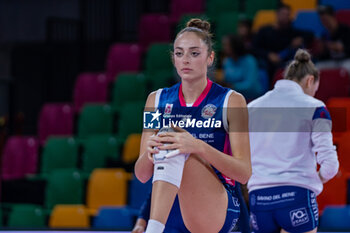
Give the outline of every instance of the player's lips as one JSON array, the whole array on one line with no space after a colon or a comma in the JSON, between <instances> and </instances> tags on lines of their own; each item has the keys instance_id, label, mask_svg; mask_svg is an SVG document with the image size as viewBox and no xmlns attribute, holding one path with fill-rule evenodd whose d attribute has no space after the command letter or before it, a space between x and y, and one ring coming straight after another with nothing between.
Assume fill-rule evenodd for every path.
<instances>
[{"instance_id":1,"label":"player's lips","mask_svg":"<svg viewBox=\"0 0 350 233\"><path fill-rule=\"evenodd\" d=\"M181 70L181 71L185 72L189 72L193 70L189 68L184 68L182 69Z\"/></svg>"}]
</instances>

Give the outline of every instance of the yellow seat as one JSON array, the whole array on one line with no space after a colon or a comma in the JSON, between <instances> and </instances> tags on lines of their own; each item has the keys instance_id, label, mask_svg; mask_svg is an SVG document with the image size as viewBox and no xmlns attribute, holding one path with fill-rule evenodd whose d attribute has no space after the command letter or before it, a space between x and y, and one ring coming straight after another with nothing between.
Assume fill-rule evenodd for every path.
<instances>
[{"instance_id":1,"label":"yellow seat","mask_svg":"<svg viewBox=\"0 0 350 233\"><path fill-rule=\"evenodd\" d=\"M88 212L84 205L56 205L53 210L51 214L49 222L49 226L53 228L89 228L90 226L90 220Z\"/></svg>"},{"instance_id":2,"label":"yellow seat","mask_svg":"<svg viewBox=\"0 0 350 233\"><path fill-rule=\"evenodd\" d=\"M138 158L140 149L141 139L141 134L130 134L127 138L125 142L123 151L122 156L122 161L129 164L135 162Z\"/></svg>"},{"instance_id":3,"label":"yellow seat","mask_svg":"<svg viewBox=\"0 0 350 233\"><path fill-rule=\"evenodd\" d=\"M295 17L298 11L301 10L315 10L317 5L317 0L282 0L283 3L291 7L291 14L294 18Z\"/></svg>"},{"instance_id":4,"label":"yellow seat","mask_svg":"<svg viewBox=\"0 0 350 233\"><path fill-rule=\"evenodd\" d=\"M91 215L96 215L99 208L103 206L125 206L127 203L127 185L130 175L124 171L121 167L116 169L95 169L92 173L88 182L87 193L87 206Z\"/></svg>"},{"instance_id":5,"label":"yellow seat","mask_svg":"<svg viewBox=\"0 0 350 233\"><path fill-rule=\"evenodd\" d=\"M274 10L259 10L256 14L253 21L253 31L256 32L262 27L268 25L272 25L276 23L276 11Z\"/></svg>"}]
</instances>

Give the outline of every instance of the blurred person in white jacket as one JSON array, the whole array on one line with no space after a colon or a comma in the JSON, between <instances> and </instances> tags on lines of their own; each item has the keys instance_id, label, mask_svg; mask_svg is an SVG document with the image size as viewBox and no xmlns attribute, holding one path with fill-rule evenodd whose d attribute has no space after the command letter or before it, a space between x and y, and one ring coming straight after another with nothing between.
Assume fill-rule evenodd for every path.
<instances>
[{"instance_id":1,"label":"blurred person in white jacket","mask_svg":"<svg viewBox=\"0 0 350 233\"><path fill-rule=\"evenodd\" d=\"M320 82L318 72L311 60L310 54L306 50L299 49L296 53L294 59L286 68L283 80L279 80L275 85L274 89L249 104L249 124L251 148L252 175L248 183L252 227L255 233L266 232L317 232L318 220L318 210L316 196L321 193L324 183L334 177L337 173L339 166L336 150L333 145L331 129L332 125L330 115L323 102L314 98ZM321 165L317 171L317 164Z\"/></svg>"}]
</instances>

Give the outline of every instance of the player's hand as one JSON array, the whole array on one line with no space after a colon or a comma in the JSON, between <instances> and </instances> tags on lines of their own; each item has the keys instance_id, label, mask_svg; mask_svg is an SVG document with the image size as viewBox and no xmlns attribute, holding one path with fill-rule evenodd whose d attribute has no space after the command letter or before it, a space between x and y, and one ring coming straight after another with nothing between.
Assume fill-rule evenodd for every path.
<instances>
[{"instance_id":1,"label":"player's hand","mask_svg":"<svg viewBox=\"0 0 350 233\"><path fill-rule=\"evenodd\" d=\"M192 136L189 132L179 127L176 127L172 126L172 128L176 131L174 132L168 132L162 133L157 136L157 140L159 140L162 144L166 144L158 147L161 150L178 150L179 154L188 154L197 153L198 145L198 140Z\"/></svg>"},{"instance_id":2,"label":"player's hand","mask_svg":"<svg viewBox=\"0 0 350 233\"><path fill-rule=\"evenodd\" d=\"M139 218L136 223L132 231L130 232L133 233L143 233L145 231L146 225L146 221L144 219L140 218Z\"/></svg>"},{"instance_id":3,"label":"player's hand","mask_svg":"<svg viewBox=\"0 0 350 233\"><path fill-rule=\"evenodd\" d=\"M161 144L156 134L157 134L159 130L155 130L155 133L151 136L147 142L147 151L148 157L152 162L153 164L153 159L152 155L155 154L159 153L158 147L162 146L162 142Z\"/></svg>"}]
</instances>

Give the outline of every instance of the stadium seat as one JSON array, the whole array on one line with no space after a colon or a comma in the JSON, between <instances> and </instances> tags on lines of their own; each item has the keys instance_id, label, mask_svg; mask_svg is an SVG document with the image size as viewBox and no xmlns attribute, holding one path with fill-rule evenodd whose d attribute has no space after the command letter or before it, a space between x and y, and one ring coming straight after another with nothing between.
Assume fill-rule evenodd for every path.
<instances>
[{"instance_id":1,"label":"stadium seat","mask_svg":"<svg viewBox=\"0 0 350 233\"><path fill-rule=\"evenodd\" d=\"M332 179L326 183L325 182L324 187L322 192L317 198L318 206L320 213L322 213L325 207L329 205L345 205L346 203L347 187L346 189L347 183L346 185L348 177L349 179L348 173L347 173L341 169L340 169L337 175Z\"/></svg>"},{"instance_id":2,"label":"stadium seat","mask_svg":"<svg viewBox=\"0 0 350 233\"><path fill-rule=\"evenodd\" d=\"M108 158L115 160L120 160L120 153L122 144L116 137L109 135L98 135L96 136L91 136L84 140L83 145L82 164L82 168L84 172L90 173L96 168L102 168L106 166L106 162Z\"/></svg>"},{"instance_id":3,"label":"stadium seat","mask_svg":"<svg viewBox=\"0 0 350 233\"><path fill-rule=\"evenodd\" d=\"M227 12L221 14L217 17L215 31L214 35L215 33L217 43L214 46L216 51L220 51L221 49L221 43L222 39L225 35L229 35L236 34L238 19L238 13L236 12Z\"/></svg>"},{"instance_id":4,"label":"stadium seat","mask_svg":"<svg viewBox=\"0 0 350 233\"><path fill-rule=\"evenodd\" d=\"M320 70L320 84L315 96L316 98L321 100L326 103L329 98L334 97L348 97L350 92L350 77L348 72L344 69L322 69L324 70Z\"/></svg>"},{"instance_id":5,"label":"stadium seat","mask_svg":"<svg viewBox=\"0 0 350 233\"><path fill-rule=\"evenodd\" d=\"M309 1L301 0L282 0L283 3L291 7L291 9L293 17L297 14L298 11L303 10L315 10L317 5L317 0L307 0Z\"/></svg>"},{"instance_id":6,"label":"stadium seat","mask_svg":"<svg viewBox=\"0 0 350 233\"><path fill-rule=\"evenodd\" d=\"M325 208L320 221L320 226L323 230L334 231L350 231L350 205L346 205L348 206L329 206Z\"/></svg>"},{"instance_id":7,"label":"stadium seat","mask_svg":"<svg viewBox=\"0 0 350 233\"><path fill-rule=\"evenodd\" d=\"M350 132L345 132L347 133L342 134L338 140L337 139L336 143L338 154L338 158L340 165L343 169L343 171L350 173Z\"/></svg>"},{"instance_id":8,"label":"stadium seat","mask_svg":"<svg viewBox=\"0 0 350 233\"><path fill-rule=\"evenodd\" d=\"M137 215L137 210L136 212L126 207L103 207L99 209L98 214L94 219L93 226L93 228L104 229L113 229L118 230L131 231L133 227L134 223L134 219Z\"/></svg>"},{"instance_id":9,"label":"stadium seat","mask_svg":"<svg viewBox=\"0 0 350 233\"><path fill-rule=\"evenodd\" d=\"M173 69L173 64L171 60L171 54L172 48L170 44L168 43L155 43L157 44L152 44L149 48L146 54L145 63L145 70L146 74L150 74L150 75L157 72L165 70L168 71L172 71Z\"/></svg>"},{"instance_id":10,"label":"stadium seat","mask_svg":"<svg viewBox=\"0 0 350 233\"><path fill-rule=\"evenodd\" d=\"M113 113L112 109L110 105L86 105L82 110L79 117L78 122L78 136L81 138L85 138L91 135L112 134L113 130Z\"/></svg>"},{"instance_id":11,"label":"stadium seat","mask_svg":"<svg viewBox=\"0 0 350 233\"><path fill-rule=\"evenodd\" d=\"M173 70L161 70L161 71L150 73L149 72L146 76L147 84L150 90L149 92L155 91L161 88L169 87L176 83L175 74Z\"/></svg>"},{"instance_id":12,"label":"stadium seat","mask_svg":"<svg viewBox=\"0 0 350 233\"><path fill-rule=\"evenodd\" d=\"M38 127L39 140L41 145L43 145L49 136L68 136L73 134L73 123L74 113L72 105L65 103L59 104L45 104L41 110L39 118Z\"/></svg>"},{"instance_id":13,"label":"stadium seat","mask_svg":"<svg viewBox=\"0 0 350 233\"><path fill-rule=\"evenodd\" d=\"M59 169L53 171L49 174L47 183L45 199L45 206L47 209L51 209L57 204L79 204L83 203L83 179L79 171L74 169Z\"/></svg>"},{"instance_id":14,"label":"stadium seat","mask_svg":"<svg viewBox=\"0 0 350 233\"><path fill-rule=\"evenodd\" d=\"M90 218L87 210L85 206L83 205L56 205L53 209L49 221L49 227L54 228L89 228L90 226Z\"/></svg>"},{"instance_id":15,"label":"stadium seat","mask_svg":"<svg viewBox=\"0 0 350 233\"><path fill-rule=\"evenodd\" d=\"M46 227L46 218L45 214L43 210L40 206L28 204L17 204L13 206L12 205L12 209L8 217L8 222L7 226L13 228L42 228Z\"/></svg>"},{"instance_id":16,"label":"stadium seat","mask_svg":"<svg viewBox=\"0 0 350 233\"><path fill-rule=\"evenodd\" d=\"M332 126L333 136L335 137L339 137L344 133L347 131L350 131L350 98L348 97L342 97L344 98L339 97L329 98L326 104L331 116L332 120Z\"/></svg>"},{"instance_id":17,"label":"stadium seat","mask_svg":"<svg viewBox=\"0 0 350 233\"><path fill-rule=\"evenodd\" d=\"M252 29L255 33L256 32L262 27L269 25L274 25L276 22L276 11L274 10L258 10L253 20L253 25Z\"/></svg>"},{"instance_id":18,"label":"stadium seat","mask_svg":"<svg viewBox=\"0 0 350 233\"><path fill-rule=\"evenodd\" d=\"M139 181L135 176L133 176L130 182L128 194L128 205L130 208L139 210L146 199L149 193L152 189L152 179L151 179L147 182L144 184Z\"/></svg>"},{"instance_id":19,"label":"stadium seat","mask_svg":"<svg viewBox=\"0 0 350 233\"><path fill-rule=\"evenodd\" d=\"M107 100L108 94L108 81L106 75L102 73L81 73L77 78L75 84L73 96L74 102L74 109L77 114L81 111L85 104L90 103L105 103Z\"/></svg>"},{"instance_id":20,"label":"stadium seat","mask_svg":"<svg viewBox=\"0 0 350 233\"><path fill-rule=\"evenodd\" d=\"M170 20L171 24L173 24L177 23L180 19L182 15L187 14L192 14L199 13L203 12L205 0L195 0L191 1L183 0L173 0L171 1L170 10Z\"/></svg>"},{"instance_id":21,"label":"stadium seat","mask_svg":"<svg viewBox=\"0 0 350 233\"><path fill-rule=\"evenodd\" d=\"M106 75L108 82L113 82L116 78L119 73L124 72L136 72L140 70L141 66L141 57L142 53L141 48L138 44L126 44L118 43L112 45L109 50L106 65Z\"/></svg>"},{"instance_id":22,"label":"stadium seat","mask_svg":"<svg viewBox=\"0 0 350 233\"><path fill-rule=\"evenodd\" d=\"M153 13L155 14L145 14L141 16L139 28L139 44L143 50L144 51L153 43L166 42L170 42L171 38L171 27L169 17L165 14L159 14Z\"/></svg>"},{"instance_id":23,"label":"stadium seat","mask_svg":"<svg viewBox=\"0 0 350 233\"><path fill-rule=\"evenodd\" d=\"M118 75L117 80L114 82L112 94L112 101L111 105L115 111L120 109L124 103L134 101L145 101L147 97L147 87L146 78L144 74L138 73L123 73Z\"/></svg>"},{"instance_id":24,"label":"stadium seat","mask_svg":"<svg viewBox=\"0 0 350 233\"><path fill-rule=\"evenodd\" d=\"M129 134L136 133L141 133L143 128L143 113L145 102L144 104L144 101L139 102L131 102L125 103L121 109L119 117L118 126L118 134L117 132L118 138L119 138L123 141L125 141Z\"/></svg>"},{"instance_id":25,"label":"stadium seat","mask_svg":"<svg viewBox=\"0 0 350 233\"><path fill-rule=\"evenodd\" d=\"M335 11L343 9L350 9L350 1L344 0L320 0L319 3L321 5L329 5L333 7Z\"/></svg>"},{"instance_id":26,"label":"stadium seat","mask_svg":"<svg viewBox=\"0 0 350 233\"><path fill-rule=\"evenodd\" d=\"M277 0L267 0L263 1L259 0L246 0L245 3L245 12L250 18L254 18L255 15L257 11L262 10L276 10L279 1Z\"/></svg>"},{"instance_id":27,"label":"stadium seat","mask_svg":"<svg viewBox=\"0 0 350 233\"><path fill-rule=\"evenodd\" d=\"M237 13L238 11L239 5L239 1L223 0L219 1L213 0L207 0L206 3L206 10L205 12L209 19L215 21L216 23L216 19L218 19L222 14L227 13Z\"/></svg>"},{"instance_id":28,"label":"stadium seat","mask_svg":"<svg viewBox=\"0 0 350 233\"><path fill-rule=\"evenodd\" d=\"M69 168L76 168L78 164L78 144L75 138L57 137L50 137L47 141L43 150L41 158L41 174L47 174L56 169Z\"/></svg>"},{"instance_id":29,"label":"stadium seat","mask_svg":"<svg viewBox=\"0 0 350 233\"><path fill-rule=\"evenodd\" d=\"M343 10L338 10L336 13L336 18L338 21L338 22L346 25L350 27L350 9L345 9Z\"/></svg>"},{"instance_id":30,"label":"stadium seat","mask_svg":"<svg viewBox=\"0 0 350 233\"><path fill-rule=\"evenodd\" d=\"M321 35L325 33L325 29L321 22L317 12L316 11L308 10L304 10L302 11L298 11L294 21L293 22L293 26L298 29L303 30L305 30L313 32L316 37L321 37Z\"/></svg>"},{"instance_id":31,"label":"stadium seat","mask_svg":"<svg viewBox=\"0 0 350 233\"><path fill-rule=\"evenodd\" d=\"M141 134L129 134L124 144L122 156L122 161L127 164L135 163L139 156L141 139Z\"/></svg>"},{"instance_id":32,"label":"stadium seat","mask_svg":"<svg viewBox=\"0 0 350 233\"><path fill-rule=\"evenodd\" d=\"M39 143L37 139L33 137L29 137L11 136L7 141L4 148L2 156L2 161L1 165L0 174L3 180L17 179L22 178L29 174L35 174L37 171L37 165L38 155Z\"/></svg>"},{"instance_id":33,"label":"stadium seat","mask_svg":"<svg viewBox=\"0 0 350 233\"><path fill-rule=\"evenodd\" d=\"M121 168L117 169L95 169L92 173L89 179L87 189L87 199L86 203L90 214L96 215L99 208L103 206L125 206L127 203L127 185L129 177L128 173L126 173L124 169Z\"/></svg>"}]
</instances>

